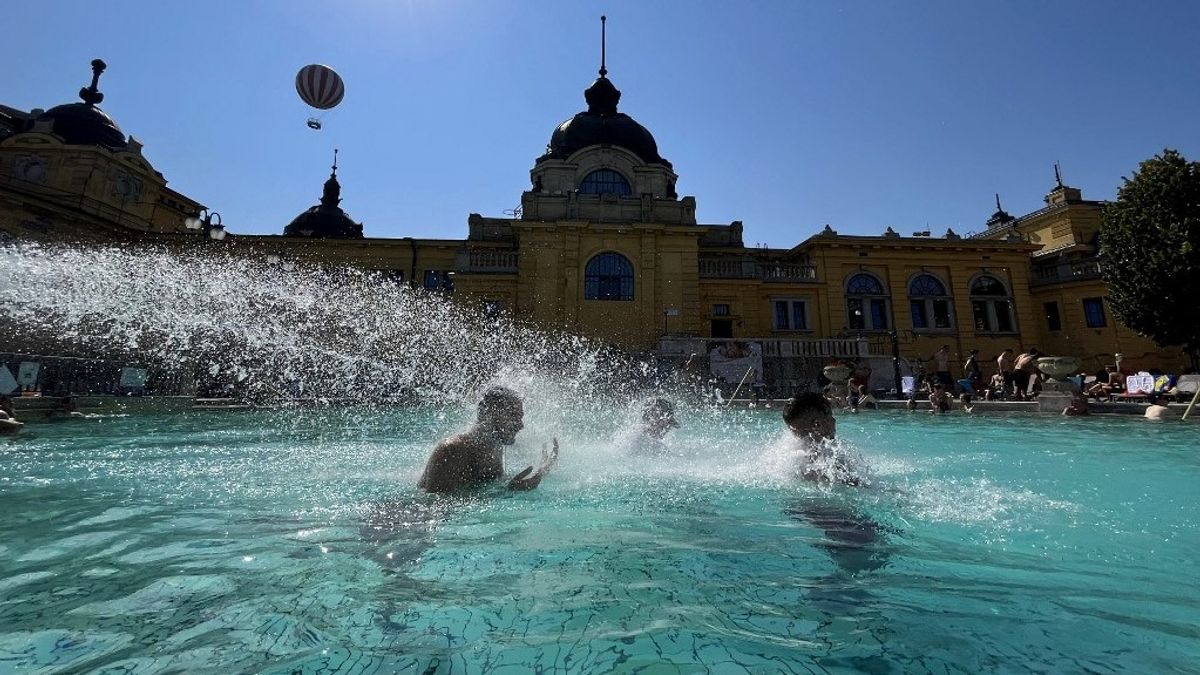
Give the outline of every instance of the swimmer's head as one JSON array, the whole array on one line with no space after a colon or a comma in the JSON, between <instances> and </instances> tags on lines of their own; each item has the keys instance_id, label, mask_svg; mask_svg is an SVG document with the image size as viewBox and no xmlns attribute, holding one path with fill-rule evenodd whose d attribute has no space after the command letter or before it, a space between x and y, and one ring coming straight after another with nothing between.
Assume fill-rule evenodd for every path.
<instances>
[{"instance_id":1,"label":"swimmer's head","mask_svg":"<svg viewBox=\"0 0 1200 675\"><path fill-rule=\"evenodd\" d=\"M793 397L784 407L783 418L786 425L796 436L813 442L834 438L836 431L836 424L829 401L819 393L811 392L802 392Z\"/></svg>"},{"instance_id":2,"label":"swimmer's head","mask_svg":"<svg viewBox=\"0 0 1200 675\"><path fill-rule=\"evenodd\" d=\"M670 401L664 398L655 398L646 402L642 412L642 424L643 432L653 438L661 440L671 428L680 427L674 415L674 406Z\"/></svg>"},{"instance_id":3,"label":"swimmer's head","mask_svg":"<svg viewBox=\"0 0 1200 675\"><path fill-rule=\"evenodd\" d=\"M501 386L493 386L485 392L478 406L477 427L492 437L497 443L512 444L517 434L523 427L523 403L518 394L511 389Z\"/></svg>"}]
</instances>

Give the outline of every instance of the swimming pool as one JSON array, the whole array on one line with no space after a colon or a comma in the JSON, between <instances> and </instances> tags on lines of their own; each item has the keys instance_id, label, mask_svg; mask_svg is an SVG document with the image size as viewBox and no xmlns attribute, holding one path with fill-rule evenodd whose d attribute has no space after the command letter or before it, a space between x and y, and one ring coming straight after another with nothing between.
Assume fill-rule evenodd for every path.
<instances>
[{"instance_id":1,"label":"swimming pool","mask_svg":"<svg viewBox=\"0 0 1200 675\"><path fill-rule=\"evenodd\" d=\"M34 426L24 438L0 444L0 672L264 672L268 673L545 672L1159 672L1192 670L1200 657L1200 509L1195 498L1200 469L1195 427L1130 420L863 414L839 418L840 436L861 454L872 484L869 488L824 488L791 480L776 411L688 411L670 443L672 457L632 457L618 440L630 411L583 417L530 401L528 425L507 459L509 473L535 458L539 444L557 433L564 449L557 469L535 492L439 502L413 488L430 444L466 419L463 409L216 412L89 419Z\"/></svg>"}]
</instances>

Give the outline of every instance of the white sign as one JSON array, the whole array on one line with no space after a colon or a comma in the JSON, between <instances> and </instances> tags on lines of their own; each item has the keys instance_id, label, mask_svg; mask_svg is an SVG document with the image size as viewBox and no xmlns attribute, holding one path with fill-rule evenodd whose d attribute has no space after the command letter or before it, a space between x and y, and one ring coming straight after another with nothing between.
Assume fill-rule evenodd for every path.
<instances>
[{"instance_id":1,"label":"white sign","mask_svg":"<svg viewBox=\"0 0 1200 675\"><path fill-rule=\"evenodd\" d=\"M680 310L676 308L668 308L664 310L664 316L679 316Z\"/></svg>"},{"instance_id":2,"label":"white sign","mask_svg":"<svg viewBox=\"0 0 1200 675\"><path fill-rule=\"evenodd\" d=\"M32 387L36 386L40 366L39 362L24 361L19 364L19 369L17 379L19 385L23 387Z\"/></svg>"},{"instance_id":3,"label":"white sign","mask_svg":"<svg viewBox=\"0 0 1200 675\"><path fill-rule=\"evenodd\" d=\"M121 368L120 383L121 388L139 388L144 386L148 378L148 374L146 370L142 368L130 367Z\"/></svg>"}]
</instances>

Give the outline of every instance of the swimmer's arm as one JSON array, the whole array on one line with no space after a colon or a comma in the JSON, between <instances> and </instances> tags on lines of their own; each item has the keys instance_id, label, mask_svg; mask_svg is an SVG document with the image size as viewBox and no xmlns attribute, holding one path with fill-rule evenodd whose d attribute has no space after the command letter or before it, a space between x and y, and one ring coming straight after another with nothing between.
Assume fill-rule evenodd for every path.
<instances>
[{"instance_id":1,"label":"swimmer's arm","mask_svg":"<svg viewBox=\"0 0 1200 675\"><path fill-rule=\"evenodd\" d=\"M529 466L511 479L508 484L508 489L514 491L527 491L535 489L543 478L557 462L559 447L556 436L553 440L552 450L548 450L543 445L541 463L537 471L533 471L533 465Z\"/></svg>"},{"instance_id":2,"label":"swimmer's arm","mask_svg":"<svg viewBox=\"0 0 1200 675\"><path fill-rule=\"evenodd\" d=\"M422 476L418 484L419 488L431 493L444 493L451 492L463 486L465 481L467 453L460 447L453 443L443 441L434 449L429 458Z\"/></svg>"}]
</instances>

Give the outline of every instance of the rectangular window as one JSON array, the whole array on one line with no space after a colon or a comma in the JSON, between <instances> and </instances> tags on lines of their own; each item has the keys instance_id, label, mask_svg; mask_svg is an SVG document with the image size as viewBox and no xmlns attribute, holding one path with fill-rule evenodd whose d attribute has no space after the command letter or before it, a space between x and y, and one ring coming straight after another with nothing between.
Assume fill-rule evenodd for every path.
<instances>
[{"instance_id":1,"label":"rectangular window","mask_svg":"<svg viewBox=\"0 0 1200 675\"><path fill-rule=\"evenodd\" d=\"M972 309L975 328L976 332L992 332L994 328L989 316L987 301L978 301L972 301Z\"/></svg>"},{"instance_id":2,"label":"rectangular window","mask_svg":"<svg viewBox=\"0 0 1200 675\"><path fill-rule=\"evenodd\" d=\"M1086 325L1091 328L1099 328L1106 327L1107 323L1102 298L1085 298L1082 300Z\"/></svg>"},{"instance_id":3,"label":"rectangular window","mask_svg":"<svg viewBox=\"0 0 1200 675\"><path fill-rule=\"evenodd\" d=\"M996 317L996 323L997 331L1007 333L1015 332L1015 326L1013 322L1012 313L1011 302L1007 301L992 301L993 311Z\"/></svg>"},{"instance_id":4,"label":"rectangular window","mask_svg":"<svg viewBox=\"0 0 1200 675\"><path fill-rule=\"evenodd\" d=\"M950 302L947 300L932 300L935 329L952 329L950 306Z\"/></svg>"},{"instance_id":5,"label":"rectangular window","mask_svg":"<svg viewBox=\"0 0 1200 675\"><path fill-rule=\"evenodd\" d=\"M1044 305L1044 310L1047 322L1048 330L1053 331L1057 331L1061 330L1061 319L1058 304L1057 302L1046 302Z\"/></svg>"},{"instance_id":6,"label":"rectangular window","mask_svg":"<svg viewBox=\"0 0 1200 675\"><path fill-rule=\"evenodd\" d=\"M794 330L807 330L806 304L802 301L791 301L792 311L792 326Z\"/></svg>"},{"instance_id":7,"label":"rectangular window","mask_svg":"<svg viewBox=\"0 0 1200 675\"><path fill-rule=\"evenodd\" d=\"M807 330L807 321L806 302L802 300L775 300L773 304L774 310L774 330Z\"/></svg>"},{"instance_id":8,"label":"rectangular window","mask_svg":"<svg viewBox=\"0 0 1200 675\"><path fill-rule=\"evenodd\" d=\"M872 324L872 328L876 330L885 330L889 328L888 322L886 301L880 298L872 298L870 301Z\"/></svg>"},{"instance_id":9,"label":"rectangular window","mask_svg":"<svg viewBox=\"0 0 1200 675\"><path fill-rule=\"evenodd\" d=\"M927 329L929 326L925 303L923 300L911 300L910 303L913 325L914 330Z\"/></svg>"},{"instance_id":10,"label":"rectangular window","mask_svg":"<svg viewBox=\"0 0 1200 675\"><path fill-rule=\"evenodd\" d=\"M730 304L714 304L712 307L712 316L717 317L730 316Z\"/></svg>"},{"instance_id":11,"label":"rectangular window","mask_svg":"<svg viewBox=\"0 0 1200 675\"><path fill-rule=\"evenodd\" d=\"M454 284L453 273L439 270L424 270L423 287L427 290L439 290L449 292L454 291Z\"/></svg>"},{"instance_id":12,"label":"rectangular window","mask_svg":"<svg viewBox=\"0 0 1200 675\"><path fill-rule=\"evenodd\" d=\"M860 330L864 328L863 300L856 298L852 298L847 300L848 320L848 327L853 330Z\"/></svg>"},{"instance_id":13,"label":"rectangular window","mask_svg":"<svg viewBox=\"0 0 1200 675\"><path fill-rule=\"evenodd\" d=\"M425 270L423 287L427 290L437 290L441 284L441 275L439 271L433 270Z\"/></svg>"}]
</instances>

